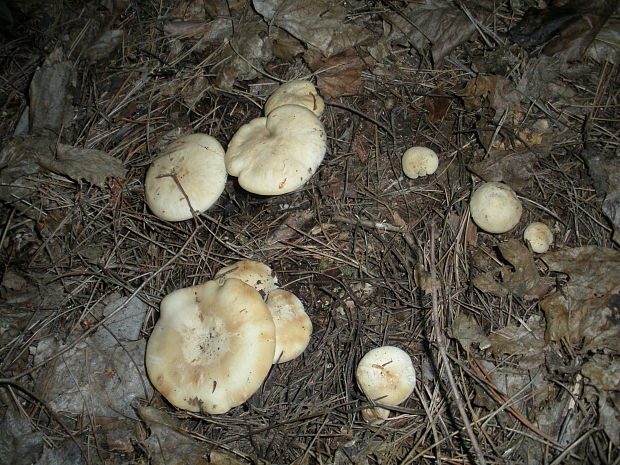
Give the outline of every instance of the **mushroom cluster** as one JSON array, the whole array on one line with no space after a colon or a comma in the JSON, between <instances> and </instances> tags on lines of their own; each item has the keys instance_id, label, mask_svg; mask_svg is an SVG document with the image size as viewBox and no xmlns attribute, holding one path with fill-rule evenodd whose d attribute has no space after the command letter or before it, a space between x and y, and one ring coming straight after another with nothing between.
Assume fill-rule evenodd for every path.
<instances>
[{"instance_id":1,"label":"mushroom cluster","mask_svg":"<svg viewBox=\"0 0 620 465\"><path fill-rule=\"evenodd\" d=\"M233 136L226 152L214 137L205 134L195 133L178 139L164 148L148 169L145 181L145 201L155 216L167 221L182 221L208 209L216 202L224 190L228 174L238 177L240 186L250 192L262 195L277 195L289 193L303 186L317 170L326 153L326 132L319 118L324 110L324 102L311 82L303 80L294 80L280 86L265 103L265 117L257 118L242 126Z\"/></svg>"},{"instance_id":2,"label":"mushroom cluster","mask_svg":"<svg viewBox=\"0 0 620 465\"><path fill-rule=\"evenodd\" d=\"M224 268L211 280L199 285L177 290L167 295L160 304L160 316L148 341L145 361L148 375L154 387L173 405L186 410L216 414L224 413L246 401L262 384L273 364L289 361L300 355L308 345L312 331L312 324L301 301L290 292L277 288L277 280L271 268L264 264L249 260L243 260Z\"/></svg>"}]
</instances>

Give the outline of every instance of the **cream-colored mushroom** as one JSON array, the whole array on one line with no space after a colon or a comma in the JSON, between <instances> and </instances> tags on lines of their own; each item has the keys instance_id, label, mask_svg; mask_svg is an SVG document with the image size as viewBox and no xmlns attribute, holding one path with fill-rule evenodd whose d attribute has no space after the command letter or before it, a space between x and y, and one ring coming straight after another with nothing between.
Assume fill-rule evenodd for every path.
<instances>
[{"instance_id":1,"label":"cream-colored mushroom","mask_svg":"<svg viewBox=\"0 0 620 465\"><path fill-rule=\"evenodd\" d=\"M145 182L145 200L152 212L161 219L169 221L180 221L192 218L192 213L189 207L188 200L194 210L199 213L206 210L216 202L224 190L227 177L224 159L225 152L219 142L211 136L196 133L181 138L170 144L164 149L159 157L153 161L147 172Z\"/></svg>"},{"instance_id":2,"label":"cream-colored mushroom","mask_svg":"<svg viewBox=\"0 0 620 465\"><path fill-rule=\"evenodd\" d=\"M530 247L533 252L538 253L546 253L553 242L553 234L550 228L545 223L539 222L533 222L524 230L524 240Z\"/></svg>"},{"instance_id":3,"label":"cream-colored mushroom","mask_svg":"<svg viewBox=\"0 0 620 465\"><path fill-rule=\"evenodd\" d=\"M472 218L477 225L486 232L493 233L503 233L509 231L517 225L520 219L522 212L522 206L514 191L506 184L499 182L488 182L483 184L475 190L470 199L470 210Z\"/></svg>"},{"instance_id":4,"label":"cream-colored mushroom","mask_svg":"<svg viewBox=\"0 0 620 465\"><path fill-rule=\"evenodd\" d=\"M315 87L310 81L302 80L293 80L279 86L268 99L265 104L264 109L265 115L269 115L270 112L283 105L290 104L301 105L313 112L318 117L324 112L324 100L319 96Z\"/></svg>"},{"instance_id":5,"label":"cream-colored mushroom","mask_svg":"<svg viewBox=\"0 0 620 465\"><path fill-rule=\"evenodd\" d=\"M239 280L233 279L209 281L203 284L175 291L165 297L160 304L160 316L148 341L145 360L148 375L153 385L171 404L186 410L219 414L243 403L260 387L271 367L275 349L275 326L270 313L260 294L252 287Z\"/></svg>"},{"instance_id":6,"label":"cream-colored mushroom","mask_svg":"<svg viewBox=\"0 0 620 465\"><path fill-rule=\"evenodd\" d=\"M412 361L408 354L400 348L392 346L383 346L371 350L364 355L358 364L356 371L356 378L359 386L369 400L395 406L401 403L409 397L415 386L416 376ZM370 407L370 409L379 409L381 410L368 411L364 414L364 418L373 423L382 421L389 416L382 407Z\"/></svg>"},{"instance_id":7,"label":"cream-colored mushroom","mask_svg":"<svg viewBox=\"0 0 620 465\"><path fill-rule=\"evenodd\" d=\"M305 311L304 306L300 299L290 292L282 289L275 289L269 293L266 302L274 321L276 332L276 345L274 359L274 363L281 363L289 361L301 355L309 343L313 328L312 323Z\"/></svg>"},{"instance_id":8,"label":"cream-colored mushroom","mask_svg":"<svg viewBox=\"0 0 620 465\"><path fill-rule=\"evenodd\" d=\"M289 105L278 106L265 117L255 119L240 128L230 142L225 157L226 168L229 174L237 177L241 187L250 192L263 195L276 195L283 194L296 190L305 184L317 170L324 157L326 150L326 135L323 125L311 111L301 105Z\"/></svg>"},{"instance_id":9,"label":"cream-colored mushroom","mask_svg":"<svg viewBox=\"0 0 620 465\"><path fill-rule=\"evenodd\" d=\"M271 268L267 265L257 261L245 259L236 262L219 270L215 276L215 279L223 279L235 278L240 280L256 289L265 298L267 294L277 287L277 277Z\"/></svg>"},{"instance_id":10,"label":"cream-colored mushroom","mask_svg":"<svg viewBox=\"0 0 620 465\"><path fill-rule=\"evenodd\" d=\"M431 149L421 146L417 146L408 149L403 155L402 160L402 169L406 176L413 179L432 174L437 170L439 163L438 155Z\"/></svg>"}]
</instances>

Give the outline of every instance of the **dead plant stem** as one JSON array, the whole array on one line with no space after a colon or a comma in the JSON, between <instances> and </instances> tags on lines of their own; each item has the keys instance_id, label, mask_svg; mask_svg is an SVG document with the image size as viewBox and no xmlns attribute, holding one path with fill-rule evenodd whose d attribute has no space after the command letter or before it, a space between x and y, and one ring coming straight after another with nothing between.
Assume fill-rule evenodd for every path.
<instances>
[{"instance_id":1,"label":"dead plant stem","mask_svg":"<svg viewBox=\"0 0 620 465\"><path fill-rule=\"evenodd\" d=\"M437 283L435 265L435 238L436 234L434 222L431 226L430 262L432 307L431 317L437 341L437 345L443 362L453 395L466 430L480 465L485 465L487 464L478 441L475 435L470 421L465 410L463 399L454 379L446 349L446 343L439 321L439 310L437 292Z\"/></svg>"}]
</instances>

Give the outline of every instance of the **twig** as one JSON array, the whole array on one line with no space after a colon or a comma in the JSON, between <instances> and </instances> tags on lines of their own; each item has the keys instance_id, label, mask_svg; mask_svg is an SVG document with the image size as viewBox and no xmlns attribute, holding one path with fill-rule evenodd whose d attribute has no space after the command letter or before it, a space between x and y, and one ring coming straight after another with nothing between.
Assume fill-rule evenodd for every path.
<instances>
[{"instance_id":1,"label":"twig","mask_svg":"<svg viewBox=\"0 0 620 465\"><path fill-rule=\"evenodd\" d=\"M430 254L432 308L431 318L437 340L437 344L443 362L453 395L466 430L480 465L486 465L486 461L482 452L481 448L475 435L465 409L462 397L454 378L450 365L446 350L446 342L441 328L439 322L439 313L437 291L437 285L435 265L435 236L436 234L434 222L431 226L431 235Z\"/></svg>"}]
</instances>

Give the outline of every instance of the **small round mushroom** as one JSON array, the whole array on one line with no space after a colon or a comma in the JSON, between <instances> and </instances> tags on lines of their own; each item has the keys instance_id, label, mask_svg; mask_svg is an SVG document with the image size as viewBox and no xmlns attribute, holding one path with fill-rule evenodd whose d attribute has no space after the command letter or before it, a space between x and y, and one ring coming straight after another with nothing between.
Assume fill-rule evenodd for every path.
<instances>
[{"instance_id":1,"label":"small round mushroom","mask_svg":"<svg viewBox=\"0 0 620 465\"><path fill-rule=\"evenodd\" d=\"M519 221L522 213L522 206L515 193L508 185L500 182L488 182L483 184L475 190L470 199L470 210L472 218L477 225L486 232L493 233L503 233L508 231L515 227Z\"/></svg>"},{"instance_id":2,"label":"small round mushroom","mask_svg":"<svg viewBox=\"0 0 620 465\"><path fill-rule=\"evenodd\" d=\"M264 298L270 292L277 287L277 277L271 268L267 265L257 261L245 259L236 262L219 270L215 276L215 279L223 279L235 278L240 280L256 289Z\"/></svg>"},{"instance_id":3,"label":"small round mushroom","mask_svg":"<svg viewBox=\"0 0 620 465\"><path fill-rule=\"evenodd\" d=\"M421 146L417 146L408 149L403 155L402 160L402 168L406 176L413 179L432 174L436 171L439 164L438 155L431 149Z\"/></svg>"},{"instance_id":4,"label":"small round mushroom","mask_svg":"<svg viewBox=\"0 0 620 465\"><path fill-rule=\"evenodd\" d=\"M298 297L288 291L281 289L276 289L269 293L266 302L274 321L276 332L276 345L273 363L281 363L289 361L301 355L308 345L312 332L313 327L310 319L306 313L303 304Z\"/></svg>"},{"instance_id":5,"label":"small round mushroom","mask_svg":"<svg viewBox=\"0 0 620 465\"><path fill-rule=\"evenodd\" d=\"M196 133L181 138L170 144L164 149L159 157L153 161L147 172L145 182L145 200L150 209L158 218L168 221L180 221L193 218L188 203L188 198L193 209L197 212L205 211L217 201L224 189L227 177L224 159L225 152L219 142L209 135ZM172 176L175 176L182 188L181 190Z\"/></svg>"},{"instance_id":6,"label":"small round mushroom","mask_svg":"<svg viewBox=\"0 0 620 465\"><path fill-rule=\"evenodd\" d=\"M524 240L530 247L533 252L538 253L546 253L553 242L553 234L550 228L545 223L539 222L533 222L524 230Z\"/></svg>"},{"instance_id":7,"label":"small round mushroom","mask_svg":"<svg viewBox=\"0 0 620 465\"><path fill-rule=\"evenodd\" d=\"M408 398L415 386L416 376L412 361L408 354L400 348L392 346L383 346L371 350L364 355L358 364L356 371L356 377L359 387L370 400L379 402L383 404L396 406ZM376 410L372 412L366 412L364 418L373 423L382 421L388 417L384 411ZM371 407L371 409L381 409L381 407Z\"/></svg>"},{"instance_id":8,"label":"small round mushroom","mask_svg":"<svg viewBox=\"0 0 620 465\"><path fill-rule=\"evenodd\" d=\"M318 117L324 112L324 100L319 96L315 87L310 81L302 80L294 80L283 84L276 89L266 102L264 107L265 115L269 115L270 112L283 105L290 104L301 105L313 112Z\"/></svg>"},{"instance_id":9,"label":"small round mushroom","mask_svg":"<svg viewBox=\"0 0 620 465\"><path fill-rule=\"evenodd\" d=\"M145 361L148 375L153 385L169 402L177 407L191 411L219 414L243 403L259 388L271 368L275 349L275 326L270 313L260 294L252 287L235 278L221 281L209 281L203 284L174 291L163 299L160 305L160 316L148 341Z\"/></svg>"},{"instance_id":10,"label":"small round mushroom","mask_svg":"<svg viewBox=\"0 0 620 465\"><path fill-rule=\"evenodd\" d=\"M289 104L278 107L270 112L267 117L258 118L242 126L232 138L225 156L226 167L229 174L237 177L241 187L250 192L263 195L278 195L293 191L304 185L316 171L322 161L326 151L326 134L322 124L313 112L302 106Z\"/></svg>"}]
</instances>

